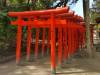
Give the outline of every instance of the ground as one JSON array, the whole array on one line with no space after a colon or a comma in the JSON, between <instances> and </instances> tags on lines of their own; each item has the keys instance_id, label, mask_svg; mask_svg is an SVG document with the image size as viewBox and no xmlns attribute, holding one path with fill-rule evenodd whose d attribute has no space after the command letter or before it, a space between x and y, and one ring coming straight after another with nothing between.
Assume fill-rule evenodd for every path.
<instances>
[{"instance_id":1,"label":"ground","mask_svg":"<svg viewBox=\"0 0 100 75\"><path fill-rule=\"evenodd\" d=\"M0 64L0 75L51 75L50 68L50 61L49 57L44 57L46 58L39 58L38 60L34 60L30 62L26 62L25 60L22 60L20 65L19 66L15 64L15 60L10 61L6 63ZM87 58L73 58L72 62L68 64L67 62L67 64L62 67L64 68L57 68L57 75L100 75L100 53L98 53L100 52L96 53L96 57L91 59Z\"/></svg>"}]
</instances>

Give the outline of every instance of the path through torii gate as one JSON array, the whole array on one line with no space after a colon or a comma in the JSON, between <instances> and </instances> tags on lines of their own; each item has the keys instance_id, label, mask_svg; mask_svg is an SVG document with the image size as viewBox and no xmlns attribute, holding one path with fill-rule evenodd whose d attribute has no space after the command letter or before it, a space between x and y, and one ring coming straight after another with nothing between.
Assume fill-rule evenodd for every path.
<instances>
[{"instance_id":1,"label":"path through torii gate","mask_svg":"<svg viewBox=\"0 0 100 75\"><path fill-rule=\"evenodd\" d=\"M32 34L31 30L34 28L36 29L36 33L34 55L35 58L38 58L39 54L39 47L38 47L40 28L44 29L43 30L42 35L42 56L45 56L47 52L49 52L50 50L51 56L51 70L54 75L56 73L56 69L57 63L56 59L58 56L58 64L61 65L64 60L65 63L70 55L74 55L81 46L82 49L85 45L85 39L86 41L85 34L85 28L82 17L76 15L75 16L73 11L70 11L68 7L64 7L64 8L53 9L45 10L33 11L15 12L10 12L7 14L11 17L15 17L18 19L15 21L11 21L12 26L13 25L17 25L17 32L16 49L16 63L18 64L20 62L21 52L21 47L22 33L22 29L25 25L27 28L27 47L26 51L27 55L27 60L30 60L31 47L32 41ZM48 28L48 33L47 49L45 49L46 32L46 28ZM56 43L58 43L58 45L56 48ZM54 31L58 30L57 31L57 32ZM59 53L56 53L57 52Z\"/></svg>"}]
</instances>

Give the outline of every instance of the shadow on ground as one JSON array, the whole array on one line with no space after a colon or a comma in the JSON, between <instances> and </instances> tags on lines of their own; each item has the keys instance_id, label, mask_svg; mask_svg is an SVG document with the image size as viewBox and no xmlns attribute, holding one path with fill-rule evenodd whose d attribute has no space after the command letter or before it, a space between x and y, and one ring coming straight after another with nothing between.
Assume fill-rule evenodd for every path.
<instances>
[{"instance_id":1,"label":"shadow on ground","mask_svg":"<svg viewBox=\"0 0 100 75\"><path fill-rule=\"evenodd\" d=\"M13 60L3 64L4 63L0 64L0 75L51 75L50 68L50 58L48 57L42 58L42 57L36 60L33 59L31 62L28 62L24 59L26 58L22 58L21 64L20 65L16 65L15 62L15 60ZM96 57L92 59L84 58L73 58L72 62L69 64L67 64L63 65L63 68L58 68L57 66L57 71L56 75L100 75L100 54L99 52L95 55L97 55Z\"/></svg>"}]
</instances>

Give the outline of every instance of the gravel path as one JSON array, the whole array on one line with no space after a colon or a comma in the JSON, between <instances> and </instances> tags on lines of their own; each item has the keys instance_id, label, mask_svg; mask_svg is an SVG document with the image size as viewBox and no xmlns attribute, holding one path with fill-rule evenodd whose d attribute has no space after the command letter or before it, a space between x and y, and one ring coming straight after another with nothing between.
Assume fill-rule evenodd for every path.
<instances>
[{"instance_id":1,"label":"gravel path","mask_svg":"<svg viewBox=\"0 0 100 75\"><path fill-rule=\"evenodd\" d=\"M37 60L34 60L30 62L25 62L24 58L23 60L22 60L20 65L19 66L15 64L15 60L7 62L8 63L0 64L0 75L51 75L50 68L50 61L49 57L45 57L47 58L41 58ZM65 66L61 69L62 68L57 68L57 75L100 75L100 53L97 53L97 54L96 58L91 59L81 58L74 58L72 61L72 63L64 65Z\"/></svg>"}]
</instances>

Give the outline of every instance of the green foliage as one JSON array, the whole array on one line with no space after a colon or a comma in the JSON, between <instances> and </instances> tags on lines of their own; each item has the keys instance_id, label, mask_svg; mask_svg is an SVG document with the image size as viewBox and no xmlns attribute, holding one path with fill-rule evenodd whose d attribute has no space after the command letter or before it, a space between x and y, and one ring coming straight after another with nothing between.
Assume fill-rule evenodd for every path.
<instances>
[{"instance_id":1,"label":"green foliage","mask_svg":"<svg viewBox=\"0 0 100 75\"><path fill-rule=\"evenodd\" d=\"M9 0L9 3L12 4L21 4L25 2L25 0Z\"/></svg>"},{"instance_id":2,"label":"green foliage","mask_svg":"<svg viewBox=\"0 0 100 75\"><path fill-rule=\"evenodd\" d=\"M45 9L45 6L42 0L37 0L35 4L35 9L38 10Z\"/></svg>"},{"instance_id":3,"label":"green foliage","mask_svg":"<svg viewBox=\"0 0 100 75\"><path fill-rule=\"evenodd\" d=\"M17 0L18 3L21 4L25 2L25 0Z\"/></svg>"},{"instance_id":4,"label":"green foliage","mask_svg":"<svg viewBox=\"0 0 100 75\"><path fill-rule=\"evenodd\" d=\"M17 0L9 0L10 3L13 4L17 3Z\"/></svg>"},{"instance_id":5,"label":"green foliage","mask_svg":"<svg viewBox=\"0 0 100 75\"><path fill-rule=\"evenodd\" d=\"M100 17L100 13L95 12L91 11L90 13L91 21L92 23L96 23L96 20L95 19L99 17ZM100 6L100 3L96 2L95 1L95 5L98 10Z\"/></svg>"},{"instance_id":6,"label":"green foliage","mask_svg":"<svg viewBox=\"0 0 100 75\"><path fill-rule=\"evenodd\" d=\"M3 28L7 28L10 20L9 21L9 17L8 17L6 12L2 12L1 14L0 12L0 20L1 18L0 23L5 27Z\"/></svg>"}]
</instances>

